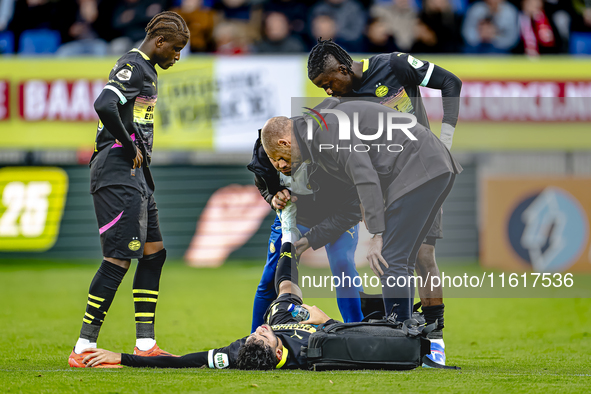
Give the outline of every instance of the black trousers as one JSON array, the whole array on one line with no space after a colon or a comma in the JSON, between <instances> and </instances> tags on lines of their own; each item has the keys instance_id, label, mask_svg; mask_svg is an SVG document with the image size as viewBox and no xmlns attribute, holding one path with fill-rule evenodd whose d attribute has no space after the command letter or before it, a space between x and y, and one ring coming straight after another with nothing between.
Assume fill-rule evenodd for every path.
<instances>
[{"instance_id":1,"label":"black trousers","mask_svg":"<svg viewBox=\"0 0 591 394\"><path fill-rule=\"evenodd\" d=\"M386 314L388 314L393 310L398 316L398 320L403 321L411 317L414 294L414 280L409 279L413 274L419 249L452 187L455 179L455 173L446 173L431 180L408 193L397 200L387 207L385 215L386 223L386 229L383 235L384 242L382 252L383 257L389 265L381 276L382 292Z\"/></svg>"}]
</instances>

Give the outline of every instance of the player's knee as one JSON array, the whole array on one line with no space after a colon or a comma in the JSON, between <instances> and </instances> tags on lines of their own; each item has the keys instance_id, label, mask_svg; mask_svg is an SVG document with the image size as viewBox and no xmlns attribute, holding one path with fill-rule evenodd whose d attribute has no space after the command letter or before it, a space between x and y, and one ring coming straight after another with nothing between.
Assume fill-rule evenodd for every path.
<instances>
[{"instance_id":1,"label":"player's knee","mask_svg":"<svg viewBox=\"0 0 591 394\"><path fill-rule=\"evenodd\" d=\"M351 269L355 267L354 262L347 260L349 259L343 258L337 258L339 259L334 259L330 261L330 265L333 275L339 276L343 273L348 274Z\"/></svg>"},{"instance_id":2,"label":"player's knee","mask_svg":"<svg viewBox=\"0 0 591 394\"><path fill-rule=\"evenodd\" d=\"M144 248L144 258L149 257L147 256L153 255L165 249L162 241L158 241L156 242L149 242L145 243Z\"/></svg>"},{"instance_id":3,"label":"player's knee","mask_svg":"<svg viewBox=\"0 0 591 394\"><path fill-rule=\"evenodd\" d=\"M129 269L131 262L130 260L125 260L114 258L108 257L104 257L104 260L112 264L116 265L125 269Z\"/></svg>"}]
</instances>

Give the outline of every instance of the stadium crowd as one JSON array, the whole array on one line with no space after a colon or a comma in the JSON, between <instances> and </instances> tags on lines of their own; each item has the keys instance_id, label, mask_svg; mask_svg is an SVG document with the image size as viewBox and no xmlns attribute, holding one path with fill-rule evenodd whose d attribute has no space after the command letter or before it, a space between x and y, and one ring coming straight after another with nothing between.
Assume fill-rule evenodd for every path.
<instances>
[{"instance_id":1,"label":"stadium crowd","mask_svg":"<svg viewBox=\"0 0 591 394\"><path fill-rule=\"evenodd\" d=\"M145 36L144 27L153 16L164 10L177 11L187 22L191 33L190 51L194 53L241 54L248 53L288 53L307 52L316 42L316 37L330 38L350 52L470 53L485 54L524 53L531 56L549 53L591 53L591 0L305 0L301 1L289 0L0 0L0 53L56 53L61 56L100 55L121 55L136 45Z\"/></svg>"}]
</instances>

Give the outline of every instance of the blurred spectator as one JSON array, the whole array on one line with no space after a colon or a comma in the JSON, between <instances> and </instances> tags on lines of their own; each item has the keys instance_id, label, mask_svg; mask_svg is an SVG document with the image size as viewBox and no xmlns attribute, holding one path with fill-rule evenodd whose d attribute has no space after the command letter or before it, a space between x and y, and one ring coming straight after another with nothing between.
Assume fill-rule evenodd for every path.
<instances>
[{"instance_id":1,"label":"blurred spectator","mask_svg":"<svg viewBox=\"0 0 591 394\"><path fill-rule=\"evenodd\" d=\"M12 18L14 13L14 6L15 0L0 0L0 32L7 29L8 25Z\"/></svg>"},{"instance_id":2,"label":"blurred spectator","mask_svg":"<svg viewBox=\"0 0 591 394\"><path fill-rule=\"evenodd\" d=\"M523 52L529 56L537 56L541 53L558 53L561 47L559 34L544 11L544 4L543 0L522 0L522 10L519 16L519 25L522 38L520 52Z\"/></svg>"},{"instance_id":3,"label":"blurred spectator","mask_svg":"<svg viewBox=\"0 0 591 394\"><path fill-rule=\"evenodd\" d=\"M362 50L363 42L363 35L366 23L366 12L356 0L322 0L313 7L311 12L312 20L321 15L328 15L336 22L336 38L346 50L354 52Z\"/></svg>"},{"instance_id":4,"label":"blurred spectator","mask_svg":"<svg viewBox=\"0 0 591 394\"><path fill-rule=\"evenodd\" d=\"M96 22L98 15L98 6L96 0L78 0L79 7L75 23L69 28L69 36L73 41L62 45L57 52L58 56L71 56L86 55L105 56L108 52L108 44L103 40L99 38L97 33L92 26Z\"/></svg>"},{"instance_id":5,"label":"blurred spectator","mask_svg":"<svg viewBox=\"0 0 591 394\"><path fill-rule=\"evenodd\" d=\"M190 48L191 52L202 52L211 51L213 48L213 40L212 38L214 26L214 18L215 14L213 10L203 7L203 0L182 0L180 7L172 10L176 12L183 17L187 24L190 32Z\"/></svg>"},{"instance_id":6,"label":"blurred spectator","mask_svg":"<svg viewBox=\"0 0 591 394\"><path fill-rule=\"evenodd\" d=\"M265 12L279 12L285 15L289 21L290 25L290 31L303 37L306 33L307 24L308 6L303 2L295 0L271 0L265 3L264 8Z\"/></svg>"},{"instance_id":7,"label":"blurred spectator","mask_svg":"<svg viewBox=\"0 0 591 394\"><path fill-rule=\"evenodd\" d=\"M260 40L260 35L262 23L262 8L251 4L246 0L219 0L213 7L216 12L215 22L216 26L220 23L225 22L232 23L239 33L245 35L244 40L250 43Z\"/></svg>"},{"instance_id":8,"label":"blurred spectator","mask_svg":"<svg viewBox=\"0 0 591 394\"><path fill-rule=\"evenodd\" d=\"M373 18L367 26L365 51L371 53L388 53L398 51L393 38L390 34L389 30L385 23L379 19Z\"/></svg>"},{"instance_id":9,"label":"blurred spectator","mask_svg":"<svg viewBox=\"0 0 591 394\"><path fill-rule=\"evenodd\" d=\"M573 15L572 26L572 31L583 32L587 32L591 31L591 0L572 0ZM564 0L561 2L565 2L568 0Z\"/></svg>"},{"instance_id":10,"label":"blurred spectator","mask_svg":"<svg viewBox=\"0 0 591 394\"><path fill-rule=\"evenodd\" d=\"M264 24L264 36L265 38L256 45L257 52L296 53L305 51L305 47L301 40L296 36L290 34L289 22L287 18L284 14L277 12L272 12L267 15Z\"/></svg>"},{"instance_id":11,"label":"blurred spectator","mask_svg":"<svg viewBox=\"0 0 591 394\"><path fill-rule=\"evenodd\" d=\"M560 37L561 45L560 52L568 52L568 47L570 34L570 30L573 11L572 8L572 3L561 0L544 0L544 9L547 16L555 27L558 35Z\"/></svg>"},{"instance_id":12,"label":"blurred spectator","mask_svg":"<svg viewBox=\"0 0 591 394\"><path fill-rule=\"evenodd\" d=\"M411 0L392 0L387 4L377 4L370 9L370 13L371 17L376 18L381 21L388 30L388 32L394 39L396 45L400 51L409 52L413 45L415 38L415 26L417 22L417 16Z\"/></svg>"},{"instance_id":13,"label":"blurred spectator","mask_svg":"<svg viewBox=\"0 0 591 394\"><path fill-rule=\"evenodd\" d=\"M463 25L462 32L466 45L466 51L472 53L509 53L517 44L519 40L518 13L516 7L504 0L485 0L474 3L469 9Z\"/></svg>"},{"instance_id":14,"label":"blurred spectator","mask_svg":"<svg viewBox=\"0 0 591 394\"><path fill-rule=\"evenodd\" d=\"M337 30L337 26L335 20L331 16L327 15L320 14L312 19L310 28L311 30L311 36L309 44L309 49L316 45L318 39L321 38L324 40L331 39L335 40Z\"/></svg>"},{"instance_id":15,"label":"blurred spectator","mask_svg":"<svg viewBox=\"0 0 591 394\"><path fill-rule=\"evenodd\" d=\"M411 52L420 53L451 53L460 52L462 48L461 25L462 19L460 15L455 13L448 0L425 0L423 4L423 10L419 16L419 20L415 28L415 43Z\"/></svg>"},{"instance_id":16,"label":"blurred spectator","mask_svg":"<svg viewBox=\"0 0 591 394\"><path fill-rule=\"evenodd\" d=\"M117 32L120 37L112 41L110 50L112 54L122 54L136 46L145 38L145 28L148 22L157 14L165 10L166 2L163 0L156 1L152 0L122 0L114 9L112 26Z\"/></svg>"},{"instance_id":17,"label":"blurred spectator","mask_svg":"<svg viewBox=\"0 0 591 394\"><path fill-rule=\"evenodd\" d=\"M222 21L214 27L213 35L215 46L215 53L220 54L227 55L244 54L249 52L250 41L244 31L244 24L226 21Z\"/></svg>"},{"instance_id":18,"label":"blurred spectator","mask_svg":"<svg viewBox=\"0 0 591 394\"><path fill-rule=\"evenodd\" d=\"M77 7L76 0L59 0L55 1L47 0L17 0L14 5L14 12L13 17L7 28L15 34L15 42L18 47L19 38L23 31L33 29L48 29L58 31L60 34L62 43L70 40L69 29L76 20Z\"/></svg>"}]
</instances>

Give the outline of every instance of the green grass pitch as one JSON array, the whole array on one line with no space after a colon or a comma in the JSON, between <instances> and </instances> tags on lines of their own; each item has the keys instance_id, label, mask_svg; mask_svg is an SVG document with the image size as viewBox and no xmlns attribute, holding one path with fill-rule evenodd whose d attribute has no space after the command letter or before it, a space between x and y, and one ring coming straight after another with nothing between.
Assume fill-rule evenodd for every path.
<instances>
[{"instance_id":1,"label":"green grass pitch","mask_svg":"<svg viewBox=\"0 0 591 394\"><path fill-rule=\"evenodd\" d=\"M591 385L591 299L446 299L446 326L445 335L448 363L461 366L461 371L422 369L400 372L375 371L331 372L286 371L259 372L223 371L205 369L163 370L126 368L119 370L71 369L66 362L79 331L89 284L97 264L60 264L55 262L14 260L0 262L0 391L10 393L93 393L238 392L261 393L370 392L379 393L402 392L588 392ZM191 269L178 262L168 262L163 272L156 329L159 346L168 351L180 354L222 346L249 333L254 292L263 265L237 262L215 269ZM133 265L108 314L99 339L99 346L115 351L132 352L135 335L131 288ZM306 301L317 304L331 316L339 317L335 299L315 299Z\"/></svg>"}]
</instances>

